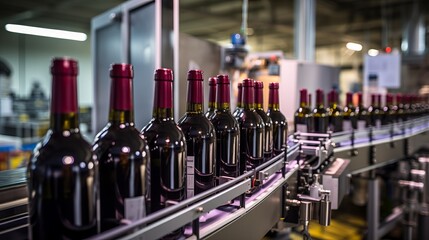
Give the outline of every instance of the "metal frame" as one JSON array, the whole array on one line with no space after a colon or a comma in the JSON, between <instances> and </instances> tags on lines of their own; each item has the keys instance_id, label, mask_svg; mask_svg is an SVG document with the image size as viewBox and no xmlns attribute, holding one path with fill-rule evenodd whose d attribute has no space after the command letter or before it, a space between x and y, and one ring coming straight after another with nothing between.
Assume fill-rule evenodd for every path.
<instances>
[{"instance_id":1,"label":"metal frame","mask_svg":"<svg viewBox=\"0 0 429 240\"><path fill-rule=\"evenodd\" d=\"M120 59L111 60L107 58L107 61L118 61L126 63L137 64L136 68L142 69L142 65L152 69L138 75L135 69L134 92L134 100L135 106L139 106L139 103L145 103L145 109L136 109L135 119L136 127L141 128L150 120L152 110L153 92L153 71L158 68L165 67L173 69L175 79L174 84L174 107L176 110L174 114L175 118L178 119L178 96L179 92L178 69L179 32L178 28L179 10L179 4L178 0L171 1L159 0L131 0L109 10L93 18L91 24L91 50L93 70L94 88L94 109L92 112L92 128L96 133L104 127L104 122L108 112L106 94L109 90L110 83L108 75L99 76L99 70L108 73L108 66L99 66L103 68L98 70L98 58L97 51L99 51L97 44L101 41L106 42L110 40L98 39L97 31L112 25L115 21L120 23L120 49L114 49L120 52ZM150 6L154 5L154 18L147 16L145 20L154 27L154 32L152 36L150 32L144 38L146 42L150 42L153 47L149 49L149 55L152 54L154 59L148 62L144 62L143 49L140 49L142 56L135 57L136 52L131 52L134 45L133 42L140 41L137 29L144 29L144 24L138 25L132 23L133 12L145 6ZM102 94L97 93L100 88L104 89ZM112 51L112 49L102 49L105 51ZM133 28L137 33L133 35ZM170 44L163 44L166 40ZM138 63L133 62L134 59Z\"/></svg>"}]
</instances>

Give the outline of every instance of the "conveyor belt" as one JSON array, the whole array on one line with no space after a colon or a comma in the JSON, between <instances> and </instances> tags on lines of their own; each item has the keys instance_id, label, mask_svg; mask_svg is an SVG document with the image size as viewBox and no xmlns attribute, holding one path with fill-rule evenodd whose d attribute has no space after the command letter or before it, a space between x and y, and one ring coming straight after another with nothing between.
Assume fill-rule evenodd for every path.
<instances>
[{"instance_id":1,"label":"conveyor belt","mask_svg":"<svg viewBox=\"0 0 429 240\"><path fill-rule=\"evenodd\" d=\"M296 174L299 167L295 160L299 153L299 142L290 141L287 153L287 162L284 153L265 163L256 169L215 188L186 200L131 224L116 228L96 236L90 239L130 239L141 236L145 239L156 239L179 227L186 226L186 233L189 238L193 234L201 238L214 239L223 239L227 236L233 236L243 239L260 239L280 220L283 206L284 186L290 182L296 183ZM429 136L427 132L429 128L429 118L422 118L397 125L384 127L376 130L372 129L356 132L345 132L332 134L332 140L336 146L333 152L333 156L351 159L351 172L354 173L378 167L389 163L393 160L402 158L422 147L426 146L429 141ZM18 178L10 182L9 189L25 189L25 169L20 169L10 173ZM250 188L250 179L253 175L264 179L262 188L250 195L246 195ZM24 211L15 215L16 223L21 223L26 216ZM371 152L376 147L377 162L368 161ZM16 200L23 199L17 207L25 207L25 190L23 195ZM236 199L232 204L226 205L231 199ZM0 238L6 237L0 231Z\"/></svg>"}]
</instances>

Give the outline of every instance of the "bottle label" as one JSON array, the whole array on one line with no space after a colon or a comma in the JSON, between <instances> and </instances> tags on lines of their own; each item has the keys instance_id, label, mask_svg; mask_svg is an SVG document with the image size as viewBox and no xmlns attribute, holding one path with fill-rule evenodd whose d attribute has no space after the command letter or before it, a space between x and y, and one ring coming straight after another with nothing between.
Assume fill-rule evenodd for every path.
<instances>
[{"instance_id":1,"label":"bottle label","mask_svg":"<svg viewBox=\"0 0 429 240\"><path fill-rule=\"evenodd\" d=\"M375 127L377 128L381 128L381 121L382 120L378 119L376 121Z\"/></svg>"},{"instance_id":2,"label":"bottle label","mask_svg":"<svg viewBox=\"0 0 429 240\"><path fill-rule=\"evenodd\" d=\"M364 120L359 120L358 123L358 130L364 130L366 127L366 121Z\"/></svg>"},{"instance_id":3,"label":"bottle label","mask_svg":"<svg viewBox=\"0 0 429 240\"><path fill-rule=\"evenodd\" d=\"M127 220L134 221L141 219L146 216L145 196L140 196L138 197L130 198L126 198L124 199L125 217Z\"/></svg>"},{"instance_id":4,"label":"bottle label","mask_svg":"<svg viewBox=\"0 0 429 240\"><path fill-rule=\"evenodd\" d=\"M194 196L194 160L194 156L187 156L187 162L186 160L187 166L187 197L190 198Z\"/></svg>"},{"instance_id":5,"label":"bottle label","mask_svg":"<svg viewBox=\"0 0 429 240\"><path fill-rule=\"evenodd\" d=\"M350 120L344 120L343 123L343 131L351 131L353 129L352 124Z\"/></svg>"},{"instance_id":6,"label":"bottle label","mask_svg":"<svg viewBox=\"0 0 429 240\"><path fill-rule=\"evenodd\" d=\"M305 124L296 124L296 130L294 131L299 132L306 133L308 132L307 125Z\"/></svg>"}]
</instances>

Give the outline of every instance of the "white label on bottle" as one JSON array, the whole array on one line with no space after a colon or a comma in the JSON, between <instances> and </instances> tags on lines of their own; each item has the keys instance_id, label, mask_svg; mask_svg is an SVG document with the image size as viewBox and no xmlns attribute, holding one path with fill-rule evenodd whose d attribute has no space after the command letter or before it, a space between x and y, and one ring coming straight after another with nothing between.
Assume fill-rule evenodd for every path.
<instances>
[{"instance_id":1,"label":"white label on bottle","mask_svg":"<svg viewBox=\"0 0 429 240\"><path fill-rule=\"evenodd\" d=\"M187 156L187 197L189 198L194 196L194 160L194 156Z\"/></svg>"},{"instance_id":2,"label":"white label on bottle","mask_svg":"<svg viewBox=\"0 0 429 240\"><path fill-rule=\"evenodd\" d=\"M138 196L140 197L129 198L125 198L124 201L125 213L125 217L127 220L134 221L144 218L146 214L145 208L146 210L145 201L145 197L143 196Z\"/></svg>"},{"instance_id":3,"label":"white label on bottle","mask_svg":"<svg viewBox=\"0 0 429 240\"><path fill-rule=\"evenodd\" d=\"M305 124L296 124L296 132L307 133L308 129L307 130L307 125Z\"/></svg>"},{"instance_id":4,"label":"white label on bottle","mask_svg":"<svg viewBox=\"0 0 429 240\"><path fill-rule=\"evenodd\" d=\"M351 131L353 129L352 125L351 120L344 120L343 123L343 131Z\"/></svg>"},{"instance_id":5,"label":"white label on bottle","mask_svg":"<svg viewBox=\"0 0 429 240\"><path fill-rule=\"evenodd\" d=\"M377 128L381 128L381 120L379 119L377 120L376 121L376 125L375 123L376 127Z\"/></svg>"},{"instance_id":6,"label":"white label on bottle","mask_svg":"<svg viewBox=\"0 0 429 240\"><path fill-rule=\"evenodd\" d=\"M358 124L358 130L364 130L366 127L366 121L364 120L359 120L357 126Z\"/></svg>"}]
</instances>

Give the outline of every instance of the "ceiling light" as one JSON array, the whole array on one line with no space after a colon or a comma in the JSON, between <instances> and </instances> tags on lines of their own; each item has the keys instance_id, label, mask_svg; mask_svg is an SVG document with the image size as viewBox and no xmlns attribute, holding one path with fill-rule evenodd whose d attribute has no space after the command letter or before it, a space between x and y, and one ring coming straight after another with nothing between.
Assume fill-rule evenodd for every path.
<instances>
[{"instance_id":1,"label":"ceiling light","mask_svg":"<svg viewBox=\"0 0 429 240\"><path fill-rule=\"evenodd\" d=\"M369 49L368 51L368 55L371 56L377 56L379 54L379 50L375 49Z\"/></svg>"},{"instance_id":2,"label":"ceiling light","mask_svg":"<svg viewBox=\"0 0 429 240\"><path fill-rule=\"evenodd\" d=\"M40 36L47 37L57 38L71 40L80 41L84 41L87 39L87 35L85 33L68 31L55 29L52 29L36 27L22 25L12 24L5 24L5 29L10 32L25 34Z\"/></svg>"},{"instance_id":3,"label":"ceiling light","mask_svg":"<svg viewBox=\"0 0 429 240\"><path fill-rule=\"evenodd\" d=\"M361 51L362 49L362 45L357 43L349 42L346 45L347 49L355 51Z\"/></svg>"}]
</instances>

